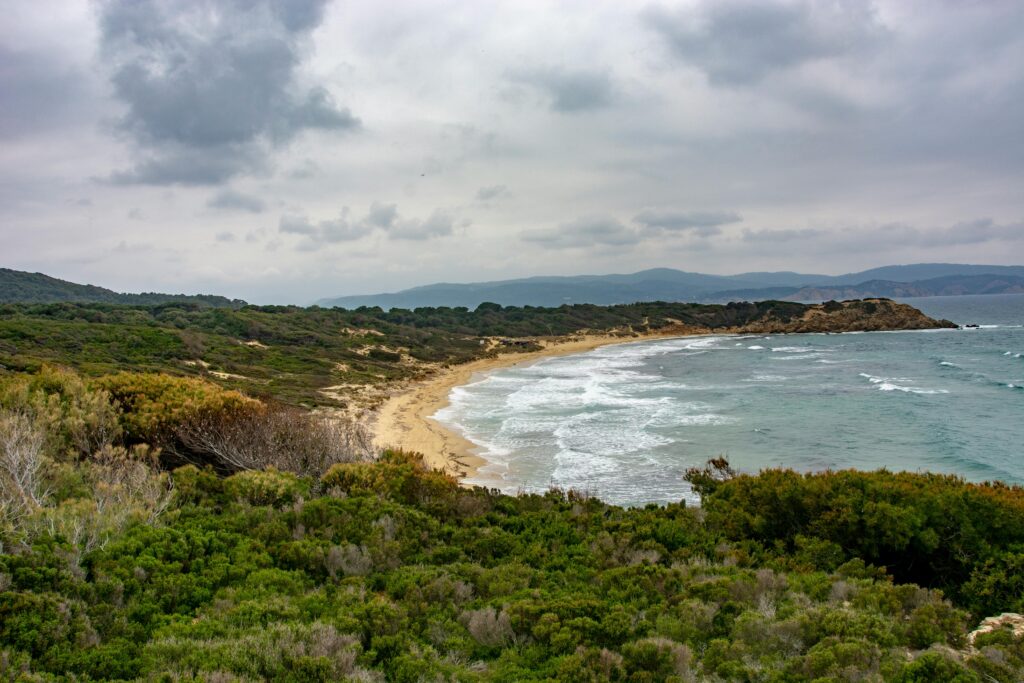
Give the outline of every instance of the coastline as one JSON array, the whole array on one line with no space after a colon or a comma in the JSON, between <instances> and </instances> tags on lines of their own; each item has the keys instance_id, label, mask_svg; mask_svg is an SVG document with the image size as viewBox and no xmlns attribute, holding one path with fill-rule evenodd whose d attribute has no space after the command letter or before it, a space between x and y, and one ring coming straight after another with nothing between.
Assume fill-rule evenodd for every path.
<instances>
[{"instance_id":1,"label":"coastline","mask_svg":"<svg viewBox=\"0 0 1024 683\"><path fill-rule=\"evenodd\" d=\"M502 368L532 363L545 358L580 353L608 345L691 336L677 333L630 336L598 335L585 335L566 341L541 342L545 347L535 351L502 354L446 368L431 376L391 395L376 411L370 422L374 443L381 448L397 448L422 453L427 466L461 477L471 476L488 461L476 454L478 446L430 417L449 404L449 394L454 387L470 383L476 374Z\"/></svg>"}]
</instances>

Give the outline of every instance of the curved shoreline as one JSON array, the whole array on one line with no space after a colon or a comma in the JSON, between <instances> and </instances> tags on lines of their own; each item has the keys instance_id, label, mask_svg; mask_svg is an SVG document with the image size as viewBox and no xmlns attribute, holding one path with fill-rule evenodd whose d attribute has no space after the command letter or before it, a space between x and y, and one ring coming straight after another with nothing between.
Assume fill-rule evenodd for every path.
<instances>
[{"instance_id":1,"label":"curved shoreline","mask_svg":"<svg viewBox=\"0 0 1024 683\"><path fill-rule=\"evenodd\" d=\"M536 351L502 354L443 369L438 373L390 396L376 412L370 423L375 445L382 448L396 448L423 453L426 464L435 469L442 469L459 477L473 476L487 461L477 454L479 447L458 433L444 426L431 417L448 404L452 388L470 383L475 375L497 369L535 362L544 358L581 353L608 345L703 335L682 335L677 333L634 336L590 335L568 341L543 342L544 348Z\"/></svg>"}]
</instances>

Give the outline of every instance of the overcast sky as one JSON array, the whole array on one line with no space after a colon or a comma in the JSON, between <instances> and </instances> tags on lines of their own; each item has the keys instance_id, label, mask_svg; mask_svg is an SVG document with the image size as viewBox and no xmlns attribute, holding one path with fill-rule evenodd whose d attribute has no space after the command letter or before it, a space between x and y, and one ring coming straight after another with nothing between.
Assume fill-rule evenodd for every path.
<instances>
[{"instance_id":1,"label":"overcast sky","mask_svg":"<svg viewBox=\"0 0 1024 683\"><path fill-rule=\"evenodd\" d=\"M472 281L533 275L626 272L661 266L723 274L760 269L839 273L894 263L936 261L1014 264L1024 263L1024 3L1017 0L852 2L695 1L678 3L489 1L131 0L0 1L0 265L128 291L211 292L263 303L306 303L330 295L389 291L437 281Z\"/></svg>"}]
</instances>

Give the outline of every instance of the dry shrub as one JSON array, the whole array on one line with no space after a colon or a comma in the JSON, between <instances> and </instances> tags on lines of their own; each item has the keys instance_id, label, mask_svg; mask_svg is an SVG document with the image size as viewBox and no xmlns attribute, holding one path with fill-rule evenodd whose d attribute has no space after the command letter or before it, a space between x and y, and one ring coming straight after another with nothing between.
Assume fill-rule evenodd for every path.
<instances>
[{"instance_id":1,"label":"dry shrub","mask_svg":"<svg viewBox=\"0 0 1024 683\"><path fill-rule=\"evenodd\" d=\"M219 469L231 472L273 467L305 476L319 476L331 465L367 459L372 453L372 437L363 425L339 418L334 418L290 407L255 403L226 409L202 411L182 421L175 431L176 443L173 447L181 457L199 464L211 464Z\"/></svg>"},{"instance_id":2,"label":"dry shrub","mask_svg":"<svg viewBox=\"0 0 1024 683\"><path fill-rule=\"evenodd\" d=\"M159 471L156 465L156 455L145 446L137 446L130 451L122 447L108 446L94 456L92 461L81 466L89 491L89 495L67 499L55 505L41 507L25 521L25 528L29 537L45 535L62 538L82 553L104 547L108 541L134 523L154 524L173 500L173 486L169 476Z\"/></svg>"},{"instance_id":3,"label":"dry shrub","mask_svg":"<svg viewBox=\"0 0 1024 683\"><path fill-rule=\"evenodd\" d=\"M486 647L505 647L513 641L515 636L508 613L503 610L499 613L492 607L487 607L482 609L465 611L459 616L459 621L480 645Z\"/></svg>"},{"instance_id":4,"label":"dry shrub","mask_svg":"<svg viewBox=\"0 0 1024 683\"><path fill-rule=\"evenodd\" d=\"M371 556L365 546L357 546L350 544L340 546L332 546L325 559L325 565L331 578L337 578L339 572L346 576L359 576L368 574L372 571L373 563Z\"/></svg>"},{"instance_id":5,"label":"dry shrub","mask_svg":"<svg viewBox=\"0 0 1024 683\"><path fill-rule=\"evenodd\" d=\"M30 510L40 507L47 496L43 476L45 434L39 425L24 414L5 410L0 415L0 505L13 510Z\"/></svg>"}]
</instances>

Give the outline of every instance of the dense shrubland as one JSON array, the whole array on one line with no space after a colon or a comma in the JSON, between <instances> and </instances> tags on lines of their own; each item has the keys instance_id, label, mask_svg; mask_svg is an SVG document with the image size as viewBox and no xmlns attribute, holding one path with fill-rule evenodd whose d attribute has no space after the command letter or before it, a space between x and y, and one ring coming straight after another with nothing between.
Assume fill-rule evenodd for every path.
<instances>
[{"instance_id":1,"label":"dense shrubland","mask_svg":"<svg viewBox=\"0 0 1024 683\"><path fill-rule=\"evenodd\" d=\"M573 491L511 497L481 489L465 489L412 454L390 452L370 461L352 437L350 452L329 450L284 426L295 414L254 429L272 405L192 379L123 374L90 381L66 370L47 368L37 374L0 381L0 492L3 508L0 557L0 680L336 681L899 681L1019 682L1024 671L1024 643L1004 628L966 643L966 635L982 616L1020 607L1024 494L1019 488L967 484L953 477L843 472L810 476L773 471L738 477L723 460L688 475L703 496L704 508L671 505L622 510ZM223 453L246 450L242 434L256 430L253 459L241 462ZM216 447L191 437L231 423ZM260 443L278 438L289 457L279 460ZM297 462L292 455L309 449L313 456Z\"/></svg>"},{"instance_id":2,"label":"dense shrubland","mask_svg":"<svg viewBox=\"0 0 1024 683\"><path fill-rule=\"evenodd\" d=\"M193 379L127 374L87 381L67 370L49 369L0 381L0 680L559 681L1018 681L1024 673L1024 642L1005 629L965 642L982 615L1020 607L1024 496L1020 488L970 484L952 477L842 472L810 476L774 471L737 477L723 460L688 475L703 497L703 509L675 505L622 510L574 492L515 497L461 487L449 476L427 470L418 456L390 452L370 462L356 434L347 453L322 445L337 436L308 434L310 417ZM215 447L196 435L223 428ZM261 444L268 439L289 456L277 457Z\"/></svg>"}]
</instances>

